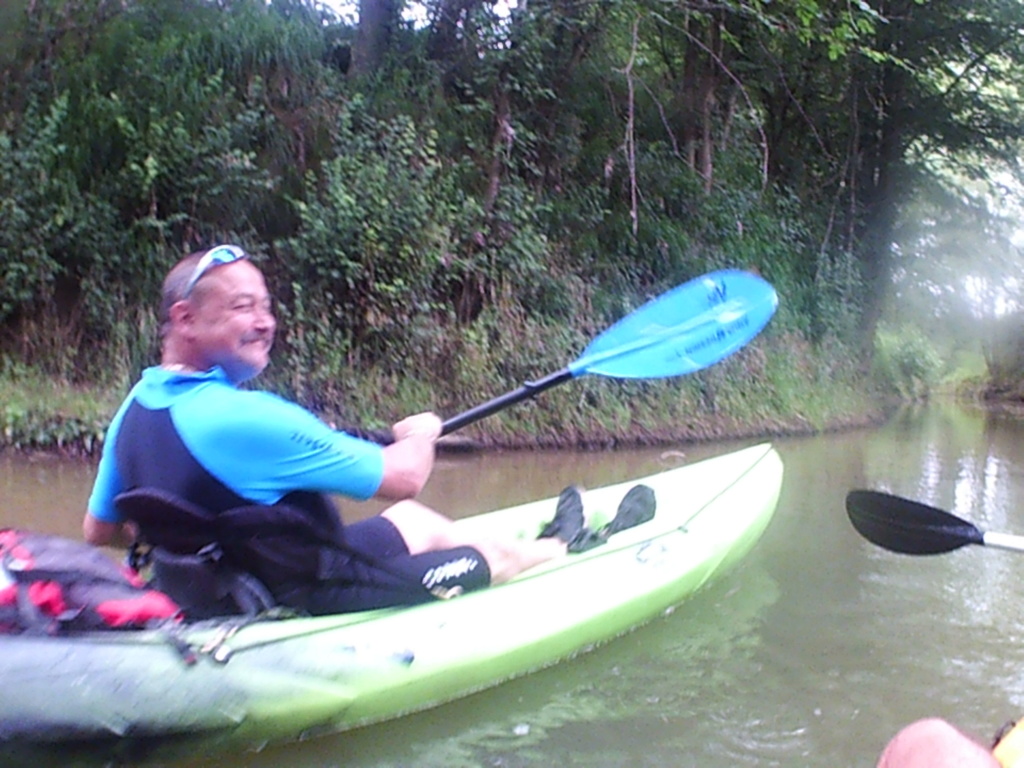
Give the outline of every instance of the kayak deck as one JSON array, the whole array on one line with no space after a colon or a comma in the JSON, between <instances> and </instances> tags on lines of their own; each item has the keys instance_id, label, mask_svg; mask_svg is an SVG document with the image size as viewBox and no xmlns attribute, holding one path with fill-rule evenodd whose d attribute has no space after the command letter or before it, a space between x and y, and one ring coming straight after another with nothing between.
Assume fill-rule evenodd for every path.
<instances>
[{"instance_id":1,"label":"kayak deck","mask_svg":"<svg viewBox=\"0 0 1024 768\"><path fill-rule=\"evenodd\" d=\"M584 505L592 528L608 522L624 492L640 481L654 488L658 504L654 520L617 534L600 547L535 567L503 585L426 605L325 617L278 620L205 622L178 631L175 644L162 632L109 632L62 638L6 637L0 661L6 692L0 704L0 757L7 766L19 758L36 765L41 756L59 756L65 765L94 758L138 761L265 744L354 727L430 707L543 667L629 630L680 602L750 551L767 526L776 507L782 479L782 462L767 443L640 479L584 492ZM554 511L554 500L548 499L460 520L457 524L477 534L533 538ZM199 656L195 664L184 663L184 645Z\"/></svg>"}]
</instances>

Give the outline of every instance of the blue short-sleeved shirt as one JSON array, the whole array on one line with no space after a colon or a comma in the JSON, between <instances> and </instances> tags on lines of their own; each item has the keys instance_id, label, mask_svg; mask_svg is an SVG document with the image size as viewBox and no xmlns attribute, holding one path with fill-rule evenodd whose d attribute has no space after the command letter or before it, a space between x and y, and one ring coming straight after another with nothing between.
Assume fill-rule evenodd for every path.
<instances>
[{"instance_id":1,"label":"blue short-sleeved shirt","mask_svg":"<svg viewBox=\"0 0 1024 768\"><path fill-rule=\"evenodd\" d=\"M218 504L202 496L210 484L193 481L184 465L195 465L194 474L208 475L234 495L251 503L274 505L293 492L335 493L357 499L371 498L383 480L383 453L379 445L331 429L308 410L270 393L237 389L218 366L203 373L181 373L155 367L147 369L117 412L108 432L87 510L100 521L120 522L122 518L113 504L116 495L141 483L159 485L201 506L212 508Z\"/></svg>"}]
</instances>

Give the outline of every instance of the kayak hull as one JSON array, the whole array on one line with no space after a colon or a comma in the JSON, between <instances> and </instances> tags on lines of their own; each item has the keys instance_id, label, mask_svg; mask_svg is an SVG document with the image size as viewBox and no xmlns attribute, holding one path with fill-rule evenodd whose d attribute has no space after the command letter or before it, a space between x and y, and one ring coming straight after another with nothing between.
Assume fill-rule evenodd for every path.
<instances>
[{"instance_id":1,"label":"kayak hull","mask_svg":"<svg viewBox=\"0 0 1024 768\"><path fill-rule=\"evenodd\" d=\"M654 520L618 534L605 545L531 569L505 585L421 606L325 617L278 620L206 622L175 632L108 632L62 638L6 637L0 667L6 693L0 700L0 762L7 765L59 758L63 764L164 759L260 745L355 727L430 707L547 666L634 628L680 602L749 553L771 520L781 487L783 463L767 443L648 477L585 492L584 505L593 526L609 520L624 492L638 481L653 487L659 505ZM554 501L549 499L460 520L458 525L487 535L533 538L553 513Z\"/></svg>"}]
</instances>

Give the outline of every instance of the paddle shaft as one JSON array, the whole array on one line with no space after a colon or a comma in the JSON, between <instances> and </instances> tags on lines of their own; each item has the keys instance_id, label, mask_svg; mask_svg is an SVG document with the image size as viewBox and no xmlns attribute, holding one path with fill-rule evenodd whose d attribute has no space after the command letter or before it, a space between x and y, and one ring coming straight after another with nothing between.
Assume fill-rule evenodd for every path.
<instances>
[{"instance_id":1,"label":"paddle shaft","mask_svg":"<svg viewBox=\"0 0 1024 768\"><path fill-rule=\"evenodd\" d=\"M521 401L535 396L544 391L573 378L573 374L567 366L561 370L536 381L527 382L515 390L511 391L472 408L448 419L443 422L441 434L445 435Z\"/></svg>"},{"instance_id":2,"label":"paddle shaft","mask_svg":"<svg viewBox=\"0 0 1024 768\"><path fill-rule=\"evenodd\" d=\"M1024 552L1024 536L1018 535L994 532L983 532L983 542L985 546L1020 552Z\"/></svg>"}]
</instances>

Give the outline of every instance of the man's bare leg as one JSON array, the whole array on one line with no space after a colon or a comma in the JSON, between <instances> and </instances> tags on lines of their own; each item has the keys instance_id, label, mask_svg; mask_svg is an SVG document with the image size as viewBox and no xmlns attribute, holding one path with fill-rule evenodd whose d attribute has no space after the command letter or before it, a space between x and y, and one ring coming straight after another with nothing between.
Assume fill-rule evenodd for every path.
<instances>
[{"instance_id":1,"label":"man's bare leg","mask_svg":"<svg viewBox=\"0 0 1024 768\"><path fill-rule=\"evenodd\" d=\"M497 584L507 581L522 571L566 554L567 544L557 538L548 538L500 541L489 538L478 538L464 534L452 520L413 499L396 503L381 514L394 524L402 536L411 554L448 549L460 546L469 546L479 551L486 561L490 570L492 583Z\"/></svg>"}]
</instances>

